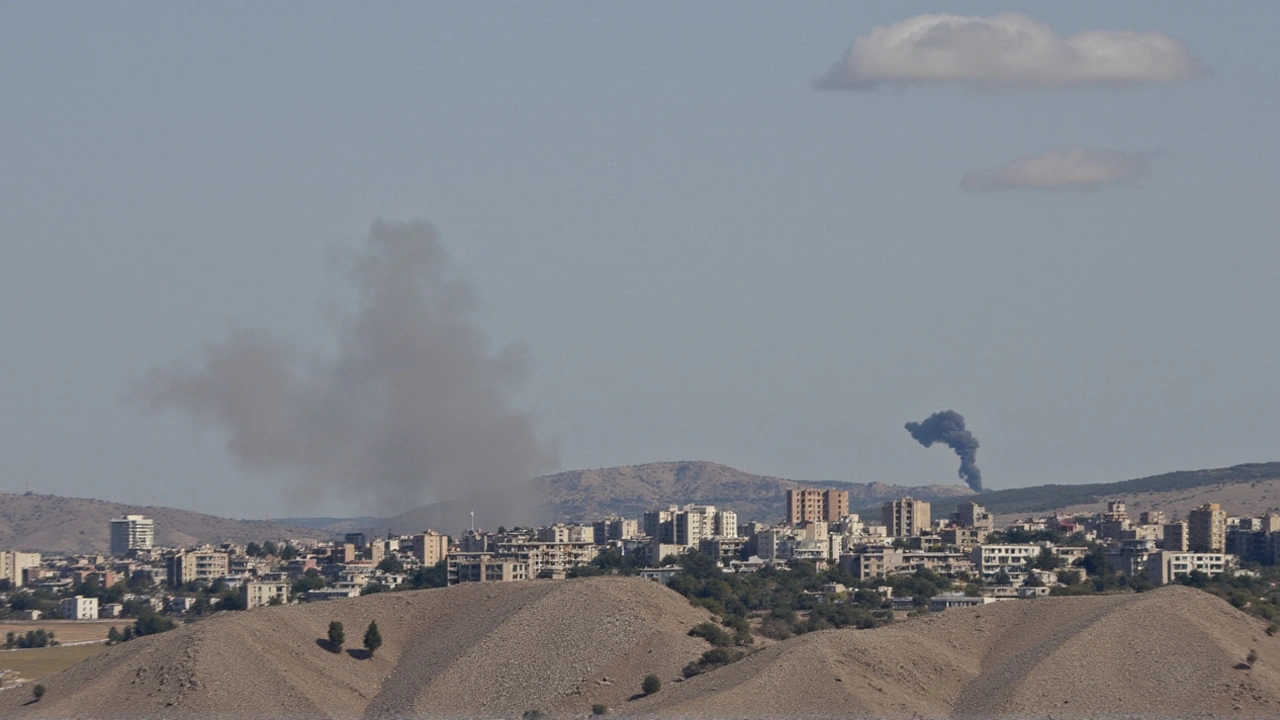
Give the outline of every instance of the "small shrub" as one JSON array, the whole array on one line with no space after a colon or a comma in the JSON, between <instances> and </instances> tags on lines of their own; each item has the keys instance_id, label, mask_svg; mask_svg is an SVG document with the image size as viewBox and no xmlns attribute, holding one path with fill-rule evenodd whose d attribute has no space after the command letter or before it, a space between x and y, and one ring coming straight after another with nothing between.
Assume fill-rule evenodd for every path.
<instances>
[{"instance_id":1,"label":"small shrub","mask_svg":"<svg viewBox=\"0 0 1280 720\"><path fill-rule=\"evenodd\" d=\"M641 689L645 695L651 695L660 691L661 687L661 680L656 674L648 674L643 678Z\"/></svg>"},{"instance_id":2,"label":"small shrub","mask_svg":"<svg viewBox=\"0 0 1280 720\"><path fill-rule=\"evenodd\" d=\"M744 656L744 652L723 647L716 647L703 653L699 660L688 664L682 669L682 674L687 678L712 670L739 660Z\"/></svg>"},{"instance_id":3,"label":"small shrub","mask_svg":"<svg viewBox=\"0 0 1280 720\"><path fill-rule=\"evenodd\" d=\"M523 720L543 720L546 716L544 712L538 709L533 709L525 712L522 716Z\"/></svg>"},{"instance_id":4,"label":"small shrub","mask_svg":"<svg viewBox=\"0 0 1280 720\"><path fill-rule=\"evenodd\" d=\"M38 684L33 687L32 693L35 701L40 701L46 693L46 688L42 684Z\"/></svg>"},{"instance_id":5,"label":"small shrub","mask_svg":"<svg viewBox=\"0 0 1280 720\"><path fill-rule=\"evenodd\" d=\"M345 641L345 633L343 624L335 620L329 623L328 630L328 640L334 652L339 652Z\"/></svg>"},{"instance_id":6,"label":"small shrub","mask_svg":"<svg viewBox=\"0 0 1280 720\"><path fill-rule=\"evenodd\" d=\"M1246 664L1251 667L1255 664L1259 657L1258 653L1255 649L1251 649L1248 654L1246 658Z\"/></svg>"},{"instance_id":7,"label":"small shrub","mask_svg":"<svg viewBox=\"0 0 1280 720\"><path fill-rule=\"evenodd\" d=\"M719 647L725 647L733 644L733 638L722 627L710 622L703 622L693 627L688 633L691 636L703 638L713 645Z\"/></svg>"},{"instance_id":8,"label":"small shrub","mask_svg":"<svg viewBox=\"0 0 1280 720\"><path fill-rule=\"evenodd\" d=\"M776 640L785 640L793 636L793 632L790 623L778 618L769 617L762 622L758 632L765 637Z\"/></svg>"},{"instance_id":9,"label":"small shrub","mask_svg":"<svg viewBox=\"0 0 1280 720\"><path fill-rule=\"evenodd\" d=\"M1278 632L1280 632L1280 626L1273 622L1274 623L1269 624L1265 631L1268 636L1274 636Z\"/></svg>"},{"instance_id":10,"label":"small shrub","mask_svg":"<svg viewBox=\"0 0 1280 720\"><path fill-rule=\"evenodd\" d=\"M599 703L593 704L591 712L593 716L603 716L609 714L609 707L604 704Z\"/></svg>"}]
</instances>

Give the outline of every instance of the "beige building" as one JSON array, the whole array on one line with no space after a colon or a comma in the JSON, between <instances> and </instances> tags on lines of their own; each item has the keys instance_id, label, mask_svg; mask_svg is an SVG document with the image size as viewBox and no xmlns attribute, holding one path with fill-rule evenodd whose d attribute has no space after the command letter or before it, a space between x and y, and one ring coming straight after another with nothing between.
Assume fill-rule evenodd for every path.
<instances>
[{"instance_id":1,"label":"beige building","mask_svg":"<svg viewBox=\"0 0 1280 720\"><path fill-rule=\"evenodd\" d=\"M526 562L511 558L499 558L487 553L462 554L458 553L448 556L448 584L454 585L466 582L508 582L530 579L530 565Z\"/></svg>"},{"instance_id":2,"label":"beige building","mask_svg":"<svg viewBox=\"0 0 1280 720\"><path fill-rule=\"evenodd\" d=\"M994 531L994 518L988 510L975 502L970 501L959 505L956 512L952 517L955 524L963 528L989 532Z\"/></svg>"},{"instance_id":3,"label":"beige building","mask_svg":"<svg viewBox=\"0 0 1280 720\"><path fill-rule=\"evenodd\" d=\"M887 529L888 535L892 537L903 537L927 534L931 528L931 507L928 502L920 501L908 497L902 499L884 503L881 512L881 522Z\"/></svg>"},{"instance_id":4,"label":"beige building","mask_svg":"<svg viewBox=\"0 0 1280 720\"><path fill-rule=\"evenodd\" d=\"M32 552L0 551L0 580L8 580L16 587L24 586L24 570L28 568L38 568L41 563L41 554Z\"/></svg>"},{"instance_id":5,"label":"beige building","mask_svg":"<svg viewBox=\"0 0 1280 720\"><path fill-rule=\"evenodd\" d=\"M127 515L123 517L110 520L110 550L113 555L125 555L134 550L148 550L153 547L154 539L154 520L141 515Z\"/></svg>"},{"instance_id":6,"label":"beige building","mask_svg":"<svg viewBox=\"0 0 1280 720\"><path fill-rule=\"evenodd\" d=\"M242 585L242 596L247 610L270 605L274 599L279 604L287 604L289 595L290 587L288 582L278 581L251 580Z\"/></svg>"},{"instance_id":7,"label":"beige building","mask_svg":"<svg viewBox=\"0 0 1280 720\"><path fill-rule=\"evenodd\" d=\"M1225 553L1227 516L1218 503L1207 503L1188 513L1188 545L1190 551L1198 553Z\"/></svg>"},{"instance_id":8,"label":"beige building","mask_svg":"<svg viewBox=\"0 0 1280 720\"><path fill-rule=\"evenodd\" d=\"M181 551L167 558L167 577L169 584L176 587L192 581L210 583L229 574L229 557L227 553L219 550L198 549L187 551Z\"/></svg>"},{"instance_id":9,"label":"beige building","mask_svg":"<svg viewBox=\"0 0 1280 720\"><path fill-rule=\"evenodd\" d=\"M449 537L429 529L424 532L412 536L412 553L423 566L431 567L446 559L448 553Z\"/></svg>"},{"instance_id":10,"label":"beige building","mask_svg":"<svg viewBox=\"0 0 1280 720\"><path fill-rule=\"evenodd\" d=\"M541 542L502 542L497 544L495 553L498 558L515 560L525 564L529 575L533 577L547 576L554 577L562 577L565 572L574 567L589 564L599 554L599 547L590 542L545 543Z\"/></svg>"},{"instance_id":11,"label":"beige building","mask_svg":"<svg viewBox=\"0 0 1280 720\"><path fill-rule=\"evenodd\" d=\"M842 490L792 489L786 491L788 525L797 525L803 522L824 521L830 523L836 522L849 514L849 493Z\"/></svg>"},{"instance_id":12,"label":"beige building","mask_svg":"<svg viewBox=\"0 0 1280 720\"><path fill-rule=\"evenodd\" d=\"M971 558L976 571L980 573L984 581L991 581L1002 569L1016 580L1025 574L1028 564L1036 559L1042 551L1042 546L1033 544L985 544L975 547L971 552Z\"/></svg>"}]
</instances>

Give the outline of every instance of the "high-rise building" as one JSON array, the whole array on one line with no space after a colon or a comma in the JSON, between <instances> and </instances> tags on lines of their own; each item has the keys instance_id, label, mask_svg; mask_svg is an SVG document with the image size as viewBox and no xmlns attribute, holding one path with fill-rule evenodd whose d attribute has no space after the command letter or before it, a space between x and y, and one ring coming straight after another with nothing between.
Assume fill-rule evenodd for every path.
<instances>
[{"instance_id":1,"label":"high-rise building","mask_svg":"<svg viewBox=\"0 0 1280 720\"><path fill-rule=\"evenodd\" d=\"M1188 513L1188 540L1189 550L1194 553L1225 553L1227 516L1218 503L1207 503Z\"/></svg>"},{"instance_id":2,"label":"high-rise building","mask_svg":"<svg viewBox=\"0 0 1280 720\"><path fill-rule=\"evenodd\" d=\"M1163 525L1163 537L1160 545L1161 549L1172 552L1186 553L1189 549L1188 530L1188 525L1187 521L1170 522Z\"/></svg>"},{"instance_id":3,"label":"high-rise building","mask_svg":"<svg viewBox=\"0 0 1280 720\"><path fill-rule=\"evenodd\" d=\"M152 548L154 541L154 520L140 515L127 515L121 518L115 518L110 521L110 550L113 555L124 555L133 550L143 550Z\"/></svg>"},{"instance_id":4,"label":"high-rise building","mask_svg":"<svg viewBox=\"0 0 1280 720\"><path fill-rule=\"evenodd\" d=\"M787 491L787 524L794 526L804 522L815 522L819 521L834 523L849 514L849 496L846 490L792 489Z\"/></svg>"},{"instance_id":5,"label":"high-rise building","mask_svg":"<svg viewBox=\"0 0 1280 720\"><path fill-rule=\"evenodd\" d=\"M899 500L884 503L881 512L882 523L887 529L888 535L892 537L903 537L927 534L931 526L931 507L928 502L920 501L907 497Z\"/></svg>"},{"instance_id":6,"label":"high-rise building","mask_svg":"<svg viewBox=\"0 0 1280 720\"><path fill-rule=\"evenodd\" d=\"M448 553L449 537L429 529L422 533L412 536L412 553L423 566L431 567L446 559Z\"/></svg>"}]
</instances>

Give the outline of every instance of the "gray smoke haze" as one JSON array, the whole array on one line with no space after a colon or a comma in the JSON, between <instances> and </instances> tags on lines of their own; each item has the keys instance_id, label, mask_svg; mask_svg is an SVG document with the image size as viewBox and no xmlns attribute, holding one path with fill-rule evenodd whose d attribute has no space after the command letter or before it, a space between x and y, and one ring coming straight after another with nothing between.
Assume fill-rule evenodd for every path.
<instances>
[{"instance_id":1,"label":"gray smoke haze","mask_svg":"<svg viewBox=\"0 0 1280 720\"><path fill-rule=\"evenodd\" d=\"M153 369L137 390L141 404L149 410L177 409L227 432L226 448L245 468L290 479L297 495L336 498L368 512L399 512L426 502L463 501L490 527L535 515L532 499L522 493L523 481L557 467L556 452L538 440L531 416L510 406L511 395L524 379L529 362L519 347L492 348L487 336L472 322L473 293L469 285L455 276L434 227L424 222L398 224L375 221L361 248L338 256L334 271L356 291L357 307L337 320L336 352L330 357L305 354L285 341L255 330L232 330L224 340L208 345L197 361ZM459 529L470 520L465 514L455 523Z\"/></svg>"},{"instance_id":2,"label":"gray smoke haze","mask_svg":"<svg viewBox=\"0 0 1280 720\"><path fill-rule=\"evenodd\" d=\"M958 474L974 492L981 492L983 488L981 473L976 464L976 452L979 446L977 439L966 430L963 416L951 409L935 413L922 422L907 422L904 428L909 431L913 438L926 447L930 447L934 442L941 442L951 447L960 458L961 462Z\"/></svg>"}]
</instances>

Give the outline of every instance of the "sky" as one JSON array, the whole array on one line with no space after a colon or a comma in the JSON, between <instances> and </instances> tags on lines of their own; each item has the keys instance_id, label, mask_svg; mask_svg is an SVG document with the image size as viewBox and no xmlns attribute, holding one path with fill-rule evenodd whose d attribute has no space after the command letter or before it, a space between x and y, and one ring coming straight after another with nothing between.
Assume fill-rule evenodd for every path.
<instances>
[{"instance_id":1,"label":"sky","mask_svg":"<svg viewBox=\"0 0 1280 720\"><path fill-rule=\"evenodd\" d=\"M903 425L949 409L965 416L986 488L1110 481L1171 471L1280 459L1280 243L1279 5L1136 2L1010 3L151 3L5 3L0 12L0 488L188 508L235 517L392 513L472 487L490 494L543 471L700 459L779 477L906 484L961 483L954 453L915 442Z\"/></svg>"}]
</instances>

